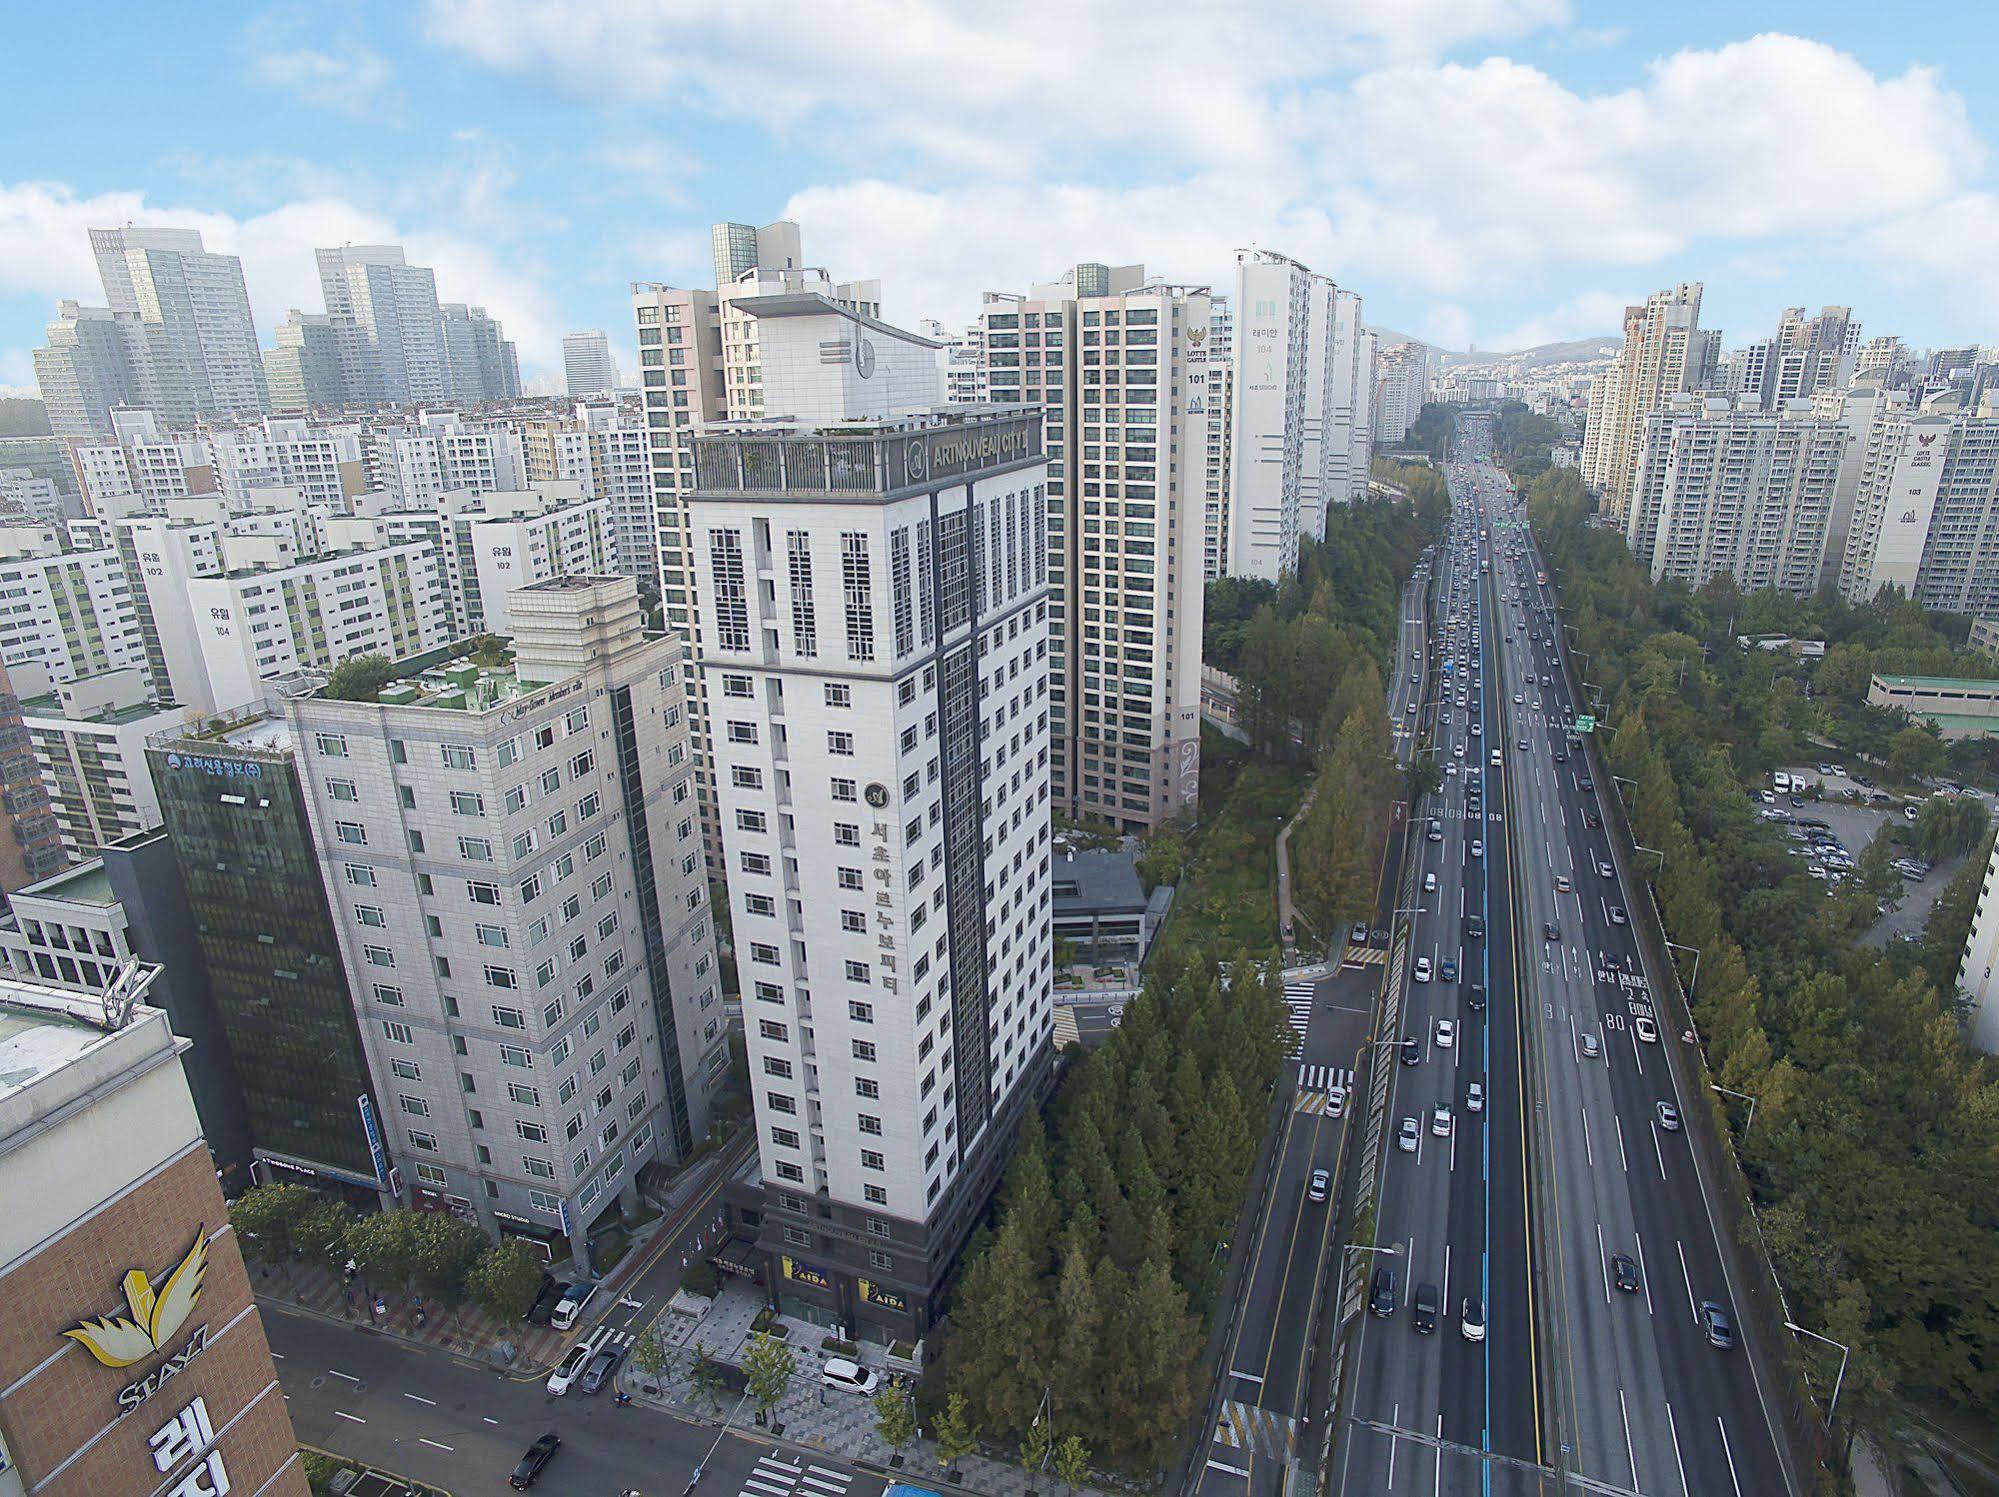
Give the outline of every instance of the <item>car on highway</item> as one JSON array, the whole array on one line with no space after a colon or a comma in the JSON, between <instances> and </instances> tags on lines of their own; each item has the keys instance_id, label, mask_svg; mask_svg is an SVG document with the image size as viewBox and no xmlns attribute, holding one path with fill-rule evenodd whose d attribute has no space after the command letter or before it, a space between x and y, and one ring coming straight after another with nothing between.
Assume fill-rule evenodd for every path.
<instances>
[{"instance_id":1,"label":"car on highway","mask_svg":"<svg viewBox=\"0 0 1999 1497\"><path fill-rule=\"evenodd\" d=\"M1544 938L1550 942L1558 942L1561 938L1560 925L1554 921L1544 922Z\"/></svg>"},{"instance_id":2,"label":"car on highway","mask_svg":"<svg viewBox=\"0 0 1999 1497\"><path fill-rule=\"evenodd\" d=\"M1450 1109L1444 1104L1439 1103L1434 1107L1431 1122L1431 1131L1434 1136L1447 1137L1451 1133L1452 1121Z\"/></svg>"},{"instance_id":3,"label":"car on highway","mask_svg":"<svg viewBox=\"0 0 1999 1497\"><path fill-rule=\"evenodd\" d=\"M1330 1184L1330 1172L1324 1168L1317 1168L1312 1171L1308 1185L1308 1199L1316 1204L1328 1200Z\"/></svg>"},{"instance_id":4,"label":"car on highway","mask_svg":"<svg viewBox=\"0 0 1999 1497\"><path fill-rule=\"evenodd\" d=\"M1441 959L1439 970L1439 977L1442 982L1454 982L1458 976L1458 962L1454 956L1447 956Z\"/></svg>"},{"instance_id":5,"label":"car on highway","mask_svg":"<svg viewBox=\"0 0 1999 1497\"><path fill-rule=\"evenodd\" d=\"M1628 921L1628 917L1623 907L1614 905L1606 907L1611 925L1625 925Z\"/></svg>"},{"instance_id":6,"label":"car on highway","mask_svg":"<svg viewBox=\"0 0 1999 1497\"><path fill-rule=\"evenodd\" d=\"M1483 984L1470 984L1467 994L1466 1006L1474 1012L1483 1010L1486 1005L1486 990Z\"/></svg>"},{"instance_id":7,"label":"car on highway","mask_svg":"<svg viewBox=\"0 0 1999 1497\"><path fill-rule=\"evenodd\" d=\"M1431 981L1432 975L1432 963L1430 957L1422 956L1415 959L1413 974L1413 981L1420 983L1427 983Z\"/></svg>"},{"instance_id":8,"label":"car on highway","mask_svg":"<svg viewBox=\"0 0 1999 1497\"><path fill-rule=\"evenodd\" d=\"M1528 740L1523 737L1517 741L1517 749L1522 752L1528 751Z\"/></svg>"},{"instance_id":9,"label":"car on highway","mask_svg":"<svg viewBox=\"0 0 1999 1497\"><path fill-rule=\"evenodd\" d=\"M1581 790L1586 791L1593 791L1593 780L1591 776L1587 774L1583 774L1578 777L1578 785Z\"/></svg>"},{"instance_id":10,"label":"car on highway","mask_svg":"<svg viewBox=\"0 0 1999 1497\"><path fill-rule=\"evenodd\" d=\"M1428 1334L1435 1332L1441 1296L1436 1285L1421 1282L1415 1289L1412 1299L1412 1323L1417 1333Z\"/></svg>"},{"instance_id":11,"label":"car on highway","mask_svg":"<svg viewBox=\"0 0 1999 1497\"><path fill-rule=\"evenodd\" d=\"M550 1431L537 1438L526 1451L509 1477L509 1486L517 1491L531 1489L562 1443L556 1432Z\"/></svg>"},{"instance_id":12,"label":"car on highway","mask_svg":"<svg viewBox=\"0 0 1999 1497\"><path fill-rule=\"evenodd\" d=\"M1435 1025L1435 1044L1442 1049L1448 1049L1454 1047L1455 1033L1455 1024L1450 1018L1438 1018Z\"/></svg>"},{"instance_id":13,"label":"car on highway","mask_svg":"<svg viewBox=\"0 0 1999 1497\"><path fill-rule=\"evenodd\" d=\"M1433 871L1425 872L1423 887L1425 893L1436 892L1438 885L1437 874Z\"/></svg>"},{"instance_id":14,"label":"car on highway","mask_svg":"<svg viewBox=\"0 0 1999 1497\"><path fill-rule=\"evenodd\" d=\"M1596 1059L1601 1053L1599 1040L1594 1033L1586 1032L1580 1035L1580 1049L1583 1059Z\"/></svg>"},{"instance_id":15,"label":"car on highway","mask_svg":"<svg viewBox=\"0 0 1999 1497\"><path fill-rule=\"evenodd\" d=\"M597 1394L610 1378L620 1358L620 1351L615 1348L607 1348L597 1352L590 1362L581 1382L581 1391L586 1394Z\"/></svg>"},{"instance_id":16,"label":"car on highway","mask_svg":"<svg viewBox=\"0 0 1999 1497\"><path fill-rule=\"evenodd\" d=\"M1640 1014L1633 1018L1633 1029L1639 1040L1648 1043L1658 1043L1658 1033L1656 1025L1650 1016Z\"/></svg>"},{"instance_id":17,"label":"car on highway","mask_svg":"<svg viewBox=\"0 0 1999 1497\"><path fill-rule=\"evenodd\" d=\"M1357 922L1351 927L1349 936L1350 944L1365 946L1368 942L1369 936L1369 927L1363 922Z\"/></svg>"},{"instance_id":18,"label":"car on highway","mask_svg":"<svg viewBox=\"0 0 1999 1497\"><path fill-rule=\"evenodd\" d=\"M1430 822L1427 833L1427 839L1432 842L1441 842L1443 838L1443 831L1440 819L1433 818Z\"/></svg>"},{"instance_id":19,"label":"car on highway","mask_svg":"<svg viewBox=\"0 0 1999 1497\"><path fill-rule=\"evenodd\" d=\"M1405 1066L1415 1066L1421 1062L1421 1042L1413 1036L1403 1038L1400 1048L1400 1061Z\"/></svg>"},{"instance_id":20,"label":"car on highway","mask_svg":"<svg viewBox=\"0 0 1999 1497\"><path fill-rule=\"evenodd\" d=\"M1482 839L1473 839L1470 843L1470 855L1473 860L1482 860L1484 855L1484 845Z\"/></svg>"},{"instance_id":21,"label":"car on highway","mask_svg":"<svg viewBox=\"0 0 1999 1497\"><path fill-rule=\"evenodd\" d=\"M1398 1284L1396 1270L1392 1267L1384 1265L1377 1268L1373 1276L1370 1294L1369 1307L1371 1314L1382 1317L1390 1317L1396 1312Z\"/></svg>"},{"instance_id":22,"label":"car on highway","mask_svg":"<svg viewBox=\"0 0 1999 1497\"><path fill-rule=\"evenodd\" d=\"M1513 701L1516 706L1524 705L1524 695L1517 693L1513 696Z\"/></svg>"},{"instance_id":23,"label":"car on highway","mask_svg":"<svg viewBox=\"0 0 1999 1497\"><path fill-rule=\"evenodd\" d=\"M1483 939L1485 932L1485 923L1482 916L1473 915L1466 918L1465 933L1467 938L1473 940Z\"/></svg>"},{"instance_id":24,"label":"car on highway","mask_svg":"<svg viewBox=\"0 0 1999 1497\"><path fill-rule=\"evenodd\" d=\"M1733 1347L1735 1338L1731 1317L1722 1305L1712 1300L1703 1300L1700 1307L1702 1325L1709 1344L1719 1349L1729 1349Z\"/></svg>"},{"instance_id":25,"label":"car on highway","mask_svg":"<svg viewBox=\"0 0 1999 1497\"><path fill-rule=\"evenodd\" d=\"M574 1346L550 1374L545 1385L547 1392L554 1396L563 1396L581 1375L592 1354L592 1346L586 1342Z\"/></svg>"},{"instance_id":26,"label":"car on highway","mask_svg":"<svg viewBox=\"0 0 1999 1497\"><path fill-rule=\"evenodd\" d=\"M1572 893L1572 883L1567 875L1557 875L1555 883L1557 893Z\"/></svg>"},{"instance_id":27,"label":"car on highway","mask_svg":"<svg viewBox=\"0 0 1999 1497\"><path fill-rule=\"evenodd\" d=\"M1401 1121L1397 1136L1397 1146L1400 1151L1413 1153L1417 1151L1420 1138L1420 1130L1417 1119L1412 1116L1405 1116Z\"/></svg>"},{"instance_id":28,"label":"car on highway","mask_svg":"<svg viewBox=\"0 0 1999 1497\"><path fill-rule=\"evenodd\" d=\"M1618 1254L1613 1256L1612 1265L1612 1277L1614 1285L1620 1291L1635 1293L1640 1289L1640 1278L1636 1262L1626 1255Z\"/></svg>"},{"instance_id":29,"label":"car on highway","mask_svg":"<svg viewBox=\"0 0 1999 1497\"><path fill-rule=\"evenodd\" d=\"M1676 1106L1670 1102L1661 1100L1656 1103L1656 1116L1659 1127L1667 1131L1678 1131L1680 1127L1680 1119Z\"/></svg>"},{"instance_id":30,"label":"car on highway","mask_svg":"<svg viewBox=\"0 0 1999 1497\"><path fill-rule=\"evenodd\" d=\"M1466 1100L1467 1111L1478 1113L1483 1111L1484 1093L1482 1083L1477 1081L1472 1081L1467 1085Z\"/></svg>"},{"instance_id":31,"label":"car on highway","mask_svg":"<svg viewBox=\"0 0 1999 1497\"><path fill-rule=\"evenodd\" d=\"M1613 864L1607 860L1599 859L1597 863L1597 870L1601 878L1610 879L1615 878L1615 870Z\"/></svg>"},{"instance_id":32,"label":"car on highway","mask_svg":"<svg viewBox=\"0 0 1999 1497\"><path fill-rule=\"evenodd\" d=\"M1475 1296L1468 1296L1462 1301L1460 1326L1463 1339L1476 1343L1483 1342L1486 1337L1486 1319L1482 1300Z\"/></svg>"},{"instance_id":33,"label":"car on highway","mask_svg":"<svg viewBox=\"0 0 1999 1497\"><path fill-rule=\"evenodd\" d=\"M1586 827L1599 830L1602 826L1602 820L1600 815L1594 811L1586 808L1583 813L1583 820Z\"/></svg>"}]
</instances>

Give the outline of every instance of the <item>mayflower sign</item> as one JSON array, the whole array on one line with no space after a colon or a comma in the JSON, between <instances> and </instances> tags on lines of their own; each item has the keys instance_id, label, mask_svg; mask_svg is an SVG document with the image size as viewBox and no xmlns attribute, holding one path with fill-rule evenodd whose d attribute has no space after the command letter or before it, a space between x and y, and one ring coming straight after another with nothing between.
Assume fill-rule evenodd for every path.
<instances>
[{"instance_id":1,"label":"mayflower sign","mask_svg":"<svg viewBox=\"0 0 1999 1497\"><path fill-rule=\"evenodd\" d=\"M81 1343L104 1366L117 1369L133 1366L167 1349L191 1316L200 1296L208 1262L208 1239L203 1225L184 1258L156 1286L144 1270L134 1268L125 1274L122 1285L130 1315L112 1315L84 1321L62 1334ZM136 1408L205 1349L208 1327L202 1324L159 1368L119 1391L116 1402L127 1411Z\"/></svg>"}]
</instances>

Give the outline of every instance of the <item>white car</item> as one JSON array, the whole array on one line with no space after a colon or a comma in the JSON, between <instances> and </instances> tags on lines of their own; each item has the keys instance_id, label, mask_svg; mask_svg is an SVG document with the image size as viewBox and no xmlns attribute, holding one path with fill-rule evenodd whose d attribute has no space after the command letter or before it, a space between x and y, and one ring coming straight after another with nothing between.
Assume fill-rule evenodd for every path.
<instances>
[{"instance_id":1,"label":"white car","mask_svg":"<svg viewBox=\"0 0 1999 1497\"><path fill-rule=\"evenodd\" d=\"M546 1391L553 1396L563 1396L582 1374L595 1350L594 1345L587 1339L573 1347L546 1380Z\"/></svg>"},{"instance_id":2,"label":"white car","mask_svg":"<svg viewBox=\"0 0 1999 1497\"><path fill-rule=\"evenodd\" d=\"M1482 1083L1474 1081L1468 1084L1466 1096L1466 1102L1467 1110L1474 1113L1480 1113L1483 1109L1484 1096Z\"/></svg>"},{"instance_id":3,"label":"white car","mask_svg":"<svg viewBox=\"0 0 1999 1497\"><path fill-rule=\"evenodd\" d=\"M1439 1103L1433 1110L1431 1126L1432 1135L1442 1137L1448 1136L1451 1132L1452 1120L1449 1108Z\"/></svg>"},{"instance_id":4,"label":"white car","mask_svg":"<svg viewBox=\"0 0 1999 1497\"><path fill-rule=\"evenodd\" d=\"M871 1396L876 1392L880 1377L874 1369L842 1357L833 1357L828 1359L822 1368L822 1381L826 1386Z\"/></svg>"},{"instance_id":5,"label":"white car","mask_svg":"<svg viewBox=\"0 0 1999 1497\"><path fill-rule=\"evenodd\" d=\"M1658 1031L1652 1018L1644 1015L1634 1016L1633 1024L1634 1032L1641 1041L1656 1044L1658 1040Z\"/></svg>"},{"instance_id":6,"label":"white car","mask_svg":"<svg viewBox=\"0 0 1999 1497\"><path fill-rule=\"evenodd\" d=\"M1433 969L1431 959L1425 955L1415 959L1413 974L1414 982L1427 983L1431 981Z\"/></svg>"},{"instance_id":7,"label":"white car","mask_svg":"<svg viewBox=\"0 0 1999 1497\"><path fill-rule=\"evenodd\" d=\"M1470 844L1470 855L1475 860L1482 860L1484 852L1483 840L1474 839Z\"/></svg>"},{"instance_id":8,"label":"white car","mask_svg":"<svg viewBox=\"0 0 1999 1497\"><path fill-rule=\"evenodd\" d=\"M1435 1035L1435 1044L1442 1049L1448 1049L1454 1047L1455 1031L1454 1021L1444 1018L1436 1020Z\"/></svg>"},{"instance_id":9,"label":"white car","mask_svg":"<svg viewBox=\"0 0 1999 1497\"><path fill-rule=\"evenodd\" d=\"M1420 1129L1415 1117L1409 1116L1402 1119L1397 1136L1397 1146L1400 1151L1413 1153L1417 1151L1420 1137Z\"/></svg>"}]
</instances>

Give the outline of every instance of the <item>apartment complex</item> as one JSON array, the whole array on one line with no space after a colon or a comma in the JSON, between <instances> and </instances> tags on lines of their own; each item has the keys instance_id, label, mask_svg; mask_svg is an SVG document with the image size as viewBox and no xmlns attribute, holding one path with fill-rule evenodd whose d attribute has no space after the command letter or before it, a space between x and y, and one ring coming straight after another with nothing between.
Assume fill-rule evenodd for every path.
<instances>
[{"instance_id":1,"label":"apartment complex","mask_svg":"<svg viewBox=\"0 0 1999 1497\"><path fill-rule=\"evenodd\" d=\"M129 668L58 684L44 694L22 698L21 716L64 854L73 863L92 857L106 844L161 824L160 805L144 756L150 737L178 727L190 718L187 709L156 699L143 669Z\"/></svg>"},{"instance_id":2,"label":"apartment complex","mask_svg":"<svg viewBox=\"0 0 1999 1497\"><path fill-rule=\"evenodd\" d=\"M607 334L600 330L567 333L563 340L566 391L572 398L615 391L618 384L617 370L611 354Z\"/></svg>"},{"instance_id":3,"label":"apartment complex","mask_svg":"<svg viewBox=\"0 0 1999 1497\"><path fill-rule=\"evenodd\" d=\"M1225 574L1228 555L1232 461L1234 378L1234 321L1229 297L1212 296L1205 348L1205 360L1189 368L1189 384L1198 388L1189 412L1207 417L1204 477L1202 569L1205 582Z\"/></svg>"},{"instance_id":4,"label":"apartment complex","mask_svg":"<svg viewBox=\"0 0 1999 1497\"><path fill-rule=\"evenodd\" d=\"M1704 359L1712 353L1714 340L1698 328L1702 285L1692 281L1653 294L1644 304L1625 307L1623 344L1613 366L1592 385L1580 465L1582 480L1602 495L1606 512L1619 523L1626 521L1645 415L1663 407L1669 395L1700 388Z\"/></svg>"},{"instance_id":5,"label":"apartment complex","mask_svg":"<svg viewBox=\"0 0 1999 1497\"><path fill-rule=\"evenodd\" d=\"M1428 348L1422 344L1406 343L1379 350L1377 361L1375 396L1372 409L1374 440L1381 443L1398 443L1404 440L1428 397Z\"/></svg>"},{"instance_id":6,"label":"apartment complex","mask_svg":"<svg viewBox=\"0 0 1999 1497\"><path fill-rule=\"evenodd\" d=\"M110 409L119 404L143 404L179 423L204 414L257 414L269 408L265 375L239 259L206 251L199 232L182 228L130 227L89 230L107 306L99 309L62 301L45 347L35 352L36 373L55 436L80 439L110 434Z\"/></svg>"},{"instance_id":7,"label":"apartment complex","mask_svg":"<svg viewBox=\"0 0 1999 1497\"><path fill-rule=\"evenodd\" d=\"M632 579L589 575L533 584L512 595L513 660L498 666L451 660L414 670L365 703L299 695L284 704L339 952L348 970L370 1070L386 1109L384 1143L398 1183L496 1229L502 1222L562 1236L587 1264L589 1224L612 1204L635 1205L638 1173L649 1161L680 1161L707 1132L707 1093L728 1063L675 638L645 633Z\"/></svg>"},{"instance_id":8,"label":"apartment complex","mask_svg":"<svg viewBox=\"0 0 1999 1497\"><path fill-rule=\"evenodd\" d=\"M944 410L819 427L800 422L728 423L696 437L699 482L691 505L699 605L698 661L712 709L715 763L760 1145L760 1187L731 1202L737 1230L753 1239L784 1309L881 1342L921 1335L936 1315L946 1274L994 1189L1022 1114L1047 1083L1052 1051L1049 850L1053 678L1050 594L1056 549L1038 412ZM1073 299L1053 313L1056 333L1093 329L1100 354L1131 311L1154 314L1133 324L1183 347L1184 319L1207 306L1164 290ZM1183 319L1180 332L1162 333L1160 313Z\"/></svg>"},{"instance_id":9,"label":"apartment complex","mask_svg":"<svg viewBox=\"0 0 1999 1497\"><path fill-rule=\"evenodd\" d=\"M1916 409L1888 407L1871 424L1839 576L1840 592L1851 602L1865 602L1886 586L1897 586L1927 607L1976 615L1999 612L1999 409L1989 402L1973 413L1944 396Z\"/></svg>"},{"instance_id":10,"label":"apartment complex","mask_svg":"<svg viewBox=\"0 0 1999 1497\"><path fill-rule=\"evenodd\" d=\"M93 994L14 979L0 980L0 1200L0 1289L11 1309L0 1332L0 1489L62 1497L131 1493L200 1497L235 1491L306 1497L308 1484L244 1263L178 1059L188 1042L175 1036L163 1011L141 1003L151 974L135 969Z\"/></svg>"},{"instance_id":11,"label":"apartment complex","mask_svg":"<svg viewBox=\"0 0 1999 1497\"><path fill-rule=\"evenodd\" d=\"M1643 418L1625 534L1632 552L1656 580L1673 579L1698 587L1725 573L1747 592L1770 586L1798 597L1809 597L1819 586L1847 437L1844 423L1800 409L1766 413L1758 409L1740 409L1723 397L1679 396Z\"/></svg>"},{"instance_id":12,"label":"apartment complex","mask_svg":"<svg viewBox=\"0 0 1999 1497\"><path fill-rule=\"evenodd\" d=\"M0 659L11 671L34 664L45 668L52 682L65 682L129 667L147 667L145 648L129 582L117 552L106 547L66 552L59 535L51 527L12 527L0 529Z\"/></svg>"},{"instance_id":13,"label":"apartment complex","mask_svg":"<svg viewBox=\"0 0 1999 1497\"><path fill-rule=\"evenodd\" d=\"M1023 404L1040 412L1047 464L1049 569L1051 784L1057 810L1134 831L1158 825L1195 807L1199 784L1199 667L1212 405L1205 373L1214 302L1207 289L1148 281L1143 267L1086 264L1017 298L988 294L981 318L992 400L999 406Z\"/></svg>"}]
</instances>

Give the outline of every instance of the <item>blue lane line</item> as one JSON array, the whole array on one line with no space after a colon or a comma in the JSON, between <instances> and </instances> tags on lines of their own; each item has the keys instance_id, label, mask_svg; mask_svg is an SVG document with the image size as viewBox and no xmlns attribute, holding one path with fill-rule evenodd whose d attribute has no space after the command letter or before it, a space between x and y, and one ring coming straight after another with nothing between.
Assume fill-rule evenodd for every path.
<instances>
[{"instance_id":1,"label":"blue lane line","mask_svg":"<svg viewBox=\"0 0 1999 1497\"><path fill-rule=\"evenodd\" d=\"M1491 1449L1491 1294L1490 1289L1491 1223L1490 1125L1480 1127L1483 1204L1481 1268L1481 1298L1487 1333L1483 1346L1484 1394L1482 1408L1481 1452L1489 1455ZM1481 969L1487 994L1486 1018L1481 1056L1481 1080L1488 1094L1487 1107L1491 1107L1491 1016L1495 999L1491 977L1491 949L1495 938L1490 917L1490 851L1487 795L1481 794L1480 830L1483 847L1481 874L1481 918L1486 932L1481 955ZM1483 581L1475 579L1474 584L1480 622L1481 662L1483 657ZM1481 1461L1481 1488L1486 1497L1491 1493L1491 1461ZM1486 673L1481 664L1480 720L1483 735L1487 728L1484 692Z\"/></svg>"}]
</instances>

